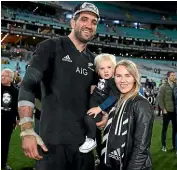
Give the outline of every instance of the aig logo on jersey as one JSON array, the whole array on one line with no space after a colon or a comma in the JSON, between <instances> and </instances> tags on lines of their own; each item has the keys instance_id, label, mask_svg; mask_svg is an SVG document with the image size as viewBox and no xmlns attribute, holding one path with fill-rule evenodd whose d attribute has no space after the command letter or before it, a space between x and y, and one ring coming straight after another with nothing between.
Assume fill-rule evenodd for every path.
<instances>
[{"instance_id":1,"label":"aig logo on jersey","mask_svg":"<svg viewBox=\"0 0 177 170\"><path fill-rule=\"evenodd\" d=\"M69 56L70 55L66 55L66 56L62 58L62 61L71 62L72 62L72 61Z\"/></svg>"},{"instance_id":2,"label":"aig logo on jersey","mask_svg":"<svg viewBox=\"0 0 177 170\"><path fill-rule=\"evenodd\" d=\"M88 73L87 69L81 67L77 67L76 69L76 73L83 74L81 75L87 76L88 74Z\"/></svg>"},{"instance_id":3,"label":"aig logo on jersey","mask_svg":"<svg viewBox=\"0 0 177 170\"><path fill-rule=\"evenodd\" d=\"M77 67L76 69L76 73L77 73L87 76L88 74L88 70L85 68L81 67ZM94 71L94 69L90 67L93 67L93 63L88 63L88 69L91 69L89 70Z\"/></svg>"}]
</instances>

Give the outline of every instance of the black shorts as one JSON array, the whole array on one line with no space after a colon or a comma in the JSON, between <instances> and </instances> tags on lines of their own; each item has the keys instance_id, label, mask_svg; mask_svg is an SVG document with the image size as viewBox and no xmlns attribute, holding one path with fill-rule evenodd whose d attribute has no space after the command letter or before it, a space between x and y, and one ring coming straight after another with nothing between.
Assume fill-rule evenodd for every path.
<instances>
[{"instance_id":1,"label":"black shorts","mask_svg":"<svg viewBox=\"0 0 177 170\"><path fill-rule=\"evenodd\" d=\"M87 154L79 152L79 145L53 145L49 144L48 146L47 144L48 151L49 152L45 153L40 149L39 154L44 157L43 158L42 160L38 161L37 166L37 170L94 170L95 168L94 161L94 157L92 152L87 153Z\"/></svg>"}]
</instances>

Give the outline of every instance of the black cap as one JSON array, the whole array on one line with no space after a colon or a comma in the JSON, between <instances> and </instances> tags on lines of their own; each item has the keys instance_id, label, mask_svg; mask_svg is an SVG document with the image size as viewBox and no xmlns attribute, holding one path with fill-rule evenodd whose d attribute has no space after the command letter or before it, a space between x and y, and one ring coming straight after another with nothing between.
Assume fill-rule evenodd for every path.
<instances>
[{"instance_id":1,"label":"black cap","mask_svg":"<svg viewBox=\"0 0 177 170\"><path fill-rule=\"evenodd\" d=\"M86 11L91 12L97 15L98 19L100 18L99 14L99 10L98 9L94 4L86 2L82 2L84 3L79 4L74 8L73 17L76 17L74 16L81 12Z\"/></svg>"}]
</instances>

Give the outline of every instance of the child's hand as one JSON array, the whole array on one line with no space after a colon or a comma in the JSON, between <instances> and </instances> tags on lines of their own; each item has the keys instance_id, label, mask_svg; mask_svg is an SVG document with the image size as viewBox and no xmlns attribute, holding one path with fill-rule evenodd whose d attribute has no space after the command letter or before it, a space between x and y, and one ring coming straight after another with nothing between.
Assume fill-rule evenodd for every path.
<instances>
[{"instance_id":1,"label":"child's hand","mask_svg":"<svg viewBox=\"0 0 177 170\"><path fill-rule=\"evenodd\" d=\"M92 115L94 115L94 118L102 111L100 107L98 106L99 107L90 108L92 109L88 110L87 114Z\"/></svg>"}]
</instances>

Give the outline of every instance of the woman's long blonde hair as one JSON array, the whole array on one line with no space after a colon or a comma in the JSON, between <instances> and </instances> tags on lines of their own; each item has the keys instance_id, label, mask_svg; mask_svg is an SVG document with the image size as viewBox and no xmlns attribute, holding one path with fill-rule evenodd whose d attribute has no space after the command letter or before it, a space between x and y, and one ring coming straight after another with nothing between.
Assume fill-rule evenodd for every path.
<instances>
[{"instance_id":1,"label":"woman's long blonde hair","mask_svg":"<svg viewBox=\"0 0 177 170\"><path fill-rule=\"evenodd\" d=\"M122 60L118 62L115 68L115 72L116 74L116 70L119 66L123 66L126 67L126 68L130 75L132 75L135 80L135 82L134 86L131 91L129 91L126 95L122 95L121 93L120 98L117 103L117 107L116 110L118 110L120 106L121 106L123 102L129 100L127 99L134 98L139 92L140 85L139 78L139 73L137 67L135 63L129 60Z\"/></svg>"}]
</instances>

